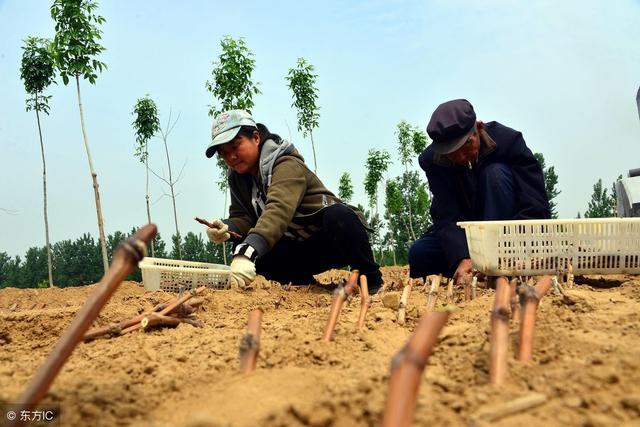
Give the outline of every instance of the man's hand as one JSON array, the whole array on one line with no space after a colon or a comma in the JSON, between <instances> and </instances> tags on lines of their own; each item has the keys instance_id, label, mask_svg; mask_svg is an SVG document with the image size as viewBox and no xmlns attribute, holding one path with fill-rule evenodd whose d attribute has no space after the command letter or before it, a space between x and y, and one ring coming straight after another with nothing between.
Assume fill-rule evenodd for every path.
<instances>
[{"instance_id":1,"label":"man's hand","mask_svg":"<svg viewBox=\"0 0 640 427\"><path fill-rule=\"evenodd\" d=\"M235 255L231 263L231 270L232 280L236 282L241 289L244 289L253 282L256 276L256 270L255 265L246 255Z\"/></svg>"},{"instance_id":2,"label":"man's hand","mask_svg":"<svg viewBox=\"0 0 640 427\"><path fill-rule=\"evenodd\" d=\"M462 282L468 281L470 284L473 274L473 265L471 259L467 258L461 260L454 274L453 278L455 282Z\"/></svg>"},{"instance_id":3,"label":"man's hand","mask_svg":"<svg viewBox=\"0 0 640 427\"><path fill-rule=\"evenodd\" d=\"M212 221L211 227L207 229L207 235L210 241L218 244L222 244L230 238L230 233L228 232L229 226L218 219Z\"/></svg>"}]
</instances>

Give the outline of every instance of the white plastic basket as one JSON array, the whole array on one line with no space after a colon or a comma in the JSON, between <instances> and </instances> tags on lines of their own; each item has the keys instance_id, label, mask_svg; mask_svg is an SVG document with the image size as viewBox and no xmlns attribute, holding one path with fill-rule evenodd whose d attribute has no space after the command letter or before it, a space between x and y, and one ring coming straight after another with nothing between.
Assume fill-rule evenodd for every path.
<instances>
[{"instance_id":1,"label":"white plastic basket","mask_svg":"<svg viewBox=\"0 0 640 427\"><path fill-rule=\"evenodd\" d=\"M204 286L214 289L225 289L229 287L230 267L225 265L168 259L146 257L138 264L141 269L144 287L149 290L156 290L160 289L169 292L179 292L182 290L189 290Z\"/></svg>"},{"instance_id":2,"label":"white plastic basket","mask_svg":"<svg viewBox=\"0 0 640 427\"><path fill-rule=\"evenodd\" d=\"M607 218L601 219L543 220L457 222L459 227L464 228L471 258L475 268L483 273L494 276L503 275L534 275L563 273L572 265L574 274L640 274L640 218Z\"/></svg>"}]
</instances>

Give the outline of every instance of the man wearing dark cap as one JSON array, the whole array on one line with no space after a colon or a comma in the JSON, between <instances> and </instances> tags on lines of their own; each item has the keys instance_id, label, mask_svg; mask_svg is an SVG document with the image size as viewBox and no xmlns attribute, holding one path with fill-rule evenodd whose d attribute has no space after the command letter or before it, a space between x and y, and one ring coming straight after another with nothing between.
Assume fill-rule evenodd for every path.
<instances>
[{"instance_id":1,"label":"man wearing dark cap","mask_svg":"<svg viewBox=\"0 0 640 427\"><path fill-rule=\"evenodd\" d=\"M467 100L459 99L443 103L436 108L427 127L427 132L433 141L419 157L419 164L426 174L433 197L430 211L433 224L422 237L414 242L409 252L410 274L413 278L442 273L450 278L471 274L472 267L464 231L455 224L460 221L528 219L550 219L550 209L545 190L542 169L524 140L521 133L494 121L486 123L477 120L473 107Z\"/></svg>"}]
</instances>

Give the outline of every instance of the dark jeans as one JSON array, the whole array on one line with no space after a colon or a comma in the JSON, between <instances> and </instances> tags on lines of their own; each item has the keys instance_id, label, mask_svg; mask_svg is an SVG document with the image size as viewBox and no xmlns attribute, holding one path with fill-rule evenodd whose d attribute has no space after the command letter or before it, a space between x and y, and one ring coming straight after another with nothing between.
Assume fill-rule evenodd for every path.
<instances>
[{"instance_id":1,"label":"dark jeans","mask_svg":"<svg viewBox=\"0 0 640 427\"><path fill-rule=\"evenodd\" d=\"M353 269L358 269L360 273L366 275L370 292L374 293L382 286L382 277L378 264L375 263L366 229L354 211L342 204L335 204L324 209L322 217L322 228L307 239L302 241L294 240L284 237L277 242L272 249L256 261L256 269L258 274L262 274L268 279L277 281L281 283L305 284L314 283L313 274L317 274L332 268L340 268L348 265Z\"/></svg>"},{"instance_id":2,"label":"dark jeans","mask_svg":"<svg viewBox=\"0 0 640 427\"><path fill-rule=\"evenodd\" d=\"M478 189L479 193L477 199L483 208L480 220L497 220L512 219L515 214L516 204L516 196L513 175L511 169L504 164L496 163L485 167L479 175ZM446 258L439 238L433 230L429 230L412 244L409 253L410 277L415 278L435 274L441 274L451 277L458 265L450 265Z\"/></svg>"}]
</instances>

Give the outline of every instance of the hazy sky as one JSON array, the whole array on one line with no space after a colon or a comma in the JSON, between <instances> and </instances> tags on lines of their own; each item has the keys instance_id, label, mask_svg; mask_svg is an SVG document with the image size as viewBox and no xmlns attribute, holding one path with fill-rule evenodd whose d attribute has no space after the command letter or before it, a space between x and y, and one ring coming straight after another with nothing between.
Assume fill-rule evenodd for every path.
<instances>
[{"instance_id":1,"label":"hazy sky","mask_svg":"<svg viewBox=\"0 0 640 427\"><path fill-rule=\"evenodd\" d=\"M204 157L212 120L206 113L213 100L204 85L220 52L220 39L225 35L244 37L257 62L253 77L262 90L253 109L254 117L293 142L312 166L310 142L296 131L296 117L284 76L300 56L314 64L318 75L320 126L314 133L320 178L336 193L339 175L349 170L356 190L355 202L366 203L363 187L365 157L370 148L386 148L396 158L396 125L403 119L424 129L435 106L447 100L464 97L472 102L481 121L496 120L522 132L531 150L544 153L548 165L556 166L561 193L557 200L560 217L574 217L585 210L595 182L601 177L608 188L617 176L640 166L640 124L635 98L640 82L640 0L537 1L533 2L450 0L420 1L254 1L232 2L202 1L101 1L98 12L105 17L102 45L108 50L99 58L109 66L94 85L81 81L86 126L101 192L107 234L145 224L144 167L133 157L134 143L131 112L137 98L149 93L158 105L164 126L170 111L181 116L168 143L174 171L186 164L178 189L178 218L182 233L204 231L192 217L222 217L224 198L215 185L218 174L214 160ZM42 167L35 114L25 111L25 92L19 73L23 41L27 36L54 37L54 24L49 15L50 2L31 0L0 0L0 223L0 251L22 256L29 247L45 245L42 206ZM48 173L49 221L52 242L76 238L86 231L98 238L93 191L81 133L75 86L60 83L49 90L51 115L42 119ZM170 197L161 197L168 191L158 179L151 179L152 215L166 241L174 231ZM167 170L161 140L152 141L150 164L160 173ZM401 173L397 159L387 177Z\"/></svg>"}]
</instances>

